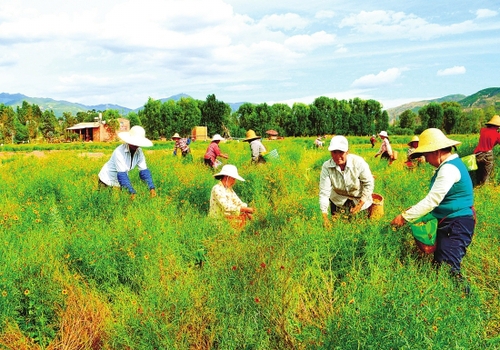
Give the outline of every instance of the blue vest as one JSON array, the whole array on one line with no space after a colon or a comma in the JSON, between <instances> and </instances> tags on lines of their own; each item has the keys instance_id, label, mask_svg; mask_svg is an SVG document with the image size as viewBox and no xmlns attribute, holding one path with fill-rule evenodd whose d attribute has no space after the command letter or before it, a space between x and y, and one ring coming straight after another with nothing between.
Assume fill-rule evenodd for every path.
<instances>
[{"instance_id":1,"label":"blue vest","mask_svg":"<svg viewBox=\"0 0 500 350\"><path fill-rule=\"evenodd\" d=\"M472 208L473 204L473 185L469 173L462 160L458 157L442 164L450 164L456 166L460 172L461 176L460 181L454 184L439 205L431 212L437 219L468 216L472 216L473 212ZM441 166L436 171L431 180L431 188L434 183Z\"/></svg>"}]
</instances>

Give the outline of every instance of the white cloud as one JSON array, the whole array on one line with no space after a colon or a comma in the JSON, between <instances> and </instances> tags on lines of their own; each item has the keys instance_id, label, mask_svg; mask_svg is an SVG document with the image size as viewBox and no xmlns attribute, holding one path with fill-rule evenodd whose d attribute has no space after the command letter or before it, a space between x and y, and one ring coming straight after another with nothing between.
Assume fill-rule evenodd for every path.
<instances>
[{"instance_id":1,"label":"white cloud","mask_svg":"<svg viewBox=\"0 0 500 350\"><path fill-rule=\"evenodd\" d=\"M395 82L401 75L403 69L395 68L391 68L387 70L379 72L378 74L369 74L355 80L351 85L352 87L364 89L377 87L391 84Z\"/></svg>"},{"instance_id":2,"label":"white cloud","mask_svg":"<svg viewBox=\"0 0 500 350\"><path fill-rule=\"evenodd\" d=\"M335 17L335 13L334 11L326 10L323 10L319 11L315 14L315 18L318 19L329 19Z\"/></svg>"},{"instance_id":3,"label":"white cloud","mask_svg":"<svg viewBox=\"0 0 500 350\"><path fill-rule=\"evenodd\" d=\"M315 33L311 35L299 35L293 36L285 40L285 46L293 50L300 51L310 51L322 46L325 46L333 44L335 40L335 35L329 34L324 31L320 31Z\"/></svg>"},{"instance_id":4,"label":"white cloud","mask_svg":"<svg viewBox=\"0 0 500 350\"><path fill-rule=\"evenodd\" d=\"M335 53L347 53L348 51L348 50L345 46L341 45L339 45L337 49L336 51L335 49Z\"/></svg>"},{"instance_id":5,"label":"white cloud","mask_svg":"<svg viewBox=\"0 0 500 350\"><path fill-rule=\"evenodd\" d=\"M420 39L426 40L446 35L459 34L475 30L477 27L473 21L469 20L449 25L443 25L431 23L413 14L408 14L401 12L377 10L378 11L362 11L356 14L353 14L343 19L340 24L340 28L348 27L352 27L354 31L369 37L381 39L381 36L392 39L401 38L408 38L413 40Z\"/></svg>"},{"instance_id":6,"label":"white cloud","mask_svg":"<svg viewBox=\"0 0 500 350\"><path fill-rule=\"evenodd\" d=\"M493 17L497 16L498 12L493 10L485 9L478 9L476 12L476 17L478 18L482 18Z\"/></svg>"},{"instance_id":7,"label":"white cloud","mask_svg":"<svg viewBox=\"0 0 500 350\"><path fill-rule=\"evenodd\" d=\"M437 75L440 76L454 75L465 74L466 72L466 68L463 66L455 66L453 67L444 69L437 72Z\"/></svg>"},{"instance_id":8,"label":"white cloud","mask_svg":"<svg viewBox=\"0 0 500 350\"><path fill-rule=\"evenodd\" d=\"M283 15L276 15L278 14L268 15L264 16L260 22L260 24L268 28L273 29L282 29L286 30L301 29L305 28L308 24L308 20L305 19L296 14L292 13L288 13Z\"/></svg>"}]
</instances>

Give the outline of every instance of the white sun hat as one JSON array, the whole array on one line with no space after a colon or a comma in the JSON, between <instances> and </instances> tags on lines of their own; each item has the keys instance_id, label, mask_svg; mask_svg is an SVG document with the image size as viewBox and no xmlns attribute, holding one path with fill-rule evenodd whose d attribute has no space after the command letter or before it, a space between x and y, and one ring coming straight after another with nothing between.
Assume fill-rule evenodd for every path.
<instances>
[{"instance_id":1,"label":"white sun hat","mask_svg":"<svg viewBox=\"0 0 500 350\"><path fill-rule=\"evenodd\" d=\"M211 141L221 141L225 139L219 134L215 134L212 139Z\"/></svg>"},{"instance_id":2,"label":"white sun hat","mask_svg":"<svg viewBox=\"0 0 500 350\"><path fill-rule=\"evenodd\" d=\"M379 133L379 137L380 136L388 138L388 135L386 131L382 131Z\"/></svg>"},{"instance_id":3,"label":"white sun hat","mask_svg":"<svg viewBox=\"0 0 500 350\"><path fill-rule=\"evenodd\" d=\"M236 166L229 164L225 164L227 165L224 165L219 173L214 175L214 179L215 178L219 180L224 176L228 176L236 179L241 181L245 181L238 173L238 171Z\"/></svg>"},{"instance_id":4,"label":"white sun hat","mask_svg":"<svg viewBox=\"0 0 500 350\"><path fill-rule=\"evenodd\" d=\"M348 141L346 137L339 135L335 135L332 139L328 148L329 151L333 151L338 150L342 152L347 152L348 150Z\"/></svg>"},{"instance_id":5,"label":"white sun hat","mask_svg":"<svg viewBox=\"0 0 500 350\"><path fill-rule=\"evenodd\" d=\"M143 127L136 125L131 128L129 132L120 132L118 135L119 138L126 143L129 144L140 147L150 147L154 145L150 140L145 137L145 131Z\"/></svg>"}]
</instances>

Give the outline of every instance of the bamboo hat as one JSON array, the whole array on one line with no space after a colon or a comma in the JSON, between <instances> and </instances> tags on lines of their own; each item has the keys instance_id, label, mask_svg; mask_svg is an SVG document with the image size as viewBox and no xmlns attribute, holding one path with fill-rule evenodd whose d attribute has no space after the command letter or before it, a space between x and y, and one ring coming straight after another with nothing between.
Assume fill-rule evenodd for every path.
<instances>
[{"instance_id":1,"label":"bamboo hat","mask_svg":"<svg viewBox=\"0 0 500 350\"><path fill-rule=\"evenodd\" d=\"M246 133L246 138L242 141L252 141L252 140L260 138L260 136L257 136L255 132L256 131L249 129Z\"/></svg>"},{"instance_id":2,"label":"bamboo hat","mask_svg":"<svg viewBox=\"0 0 500 350\"><path fill-rule=\"evenodd\" d=\"M221 141L225 139L219 134L215 134L212 138L211 142L212 141Z\"/></svg>"},{"instance_id":3,"label":"bamboo hat","mask_svg":"<svg viewBox=\"0 0 500 350\"><path fill-rule=\"evenodd\" d=\"M495 126L500 127L500 116L498 115L494 115L489 122L486 123L486 125L491 125Z\"/></svg>"},{"instance_id":4,"label":"bamboo hat","mask_svg":"<svg viewBox=\"0 0 500 350\"><path fill-rule=\"evenodd\" d=\"M419 137L415 135L416 136L413 136L410 142L409 141L407 145L411 147L412 147L412 143L415 142L419 142Z\"/></svg>"},{"instance_id":5,"label":"bamboo hat","mask_svg":"<svg viewBox=\"0 0 500 350\"><path fill-rule=\"evenodd\" d=\"M238 173L237 167L236 166L229 164L225 164L227 165L224 165L219 173L214 175L214 179L215 178L219 180L224 176L228 176L241 181L245 181Z\"/></svg>"},{"instance_id":6,"label":"bamboo hat","mask_svg":"<svg viewBox=\"0 0 500 350\"><path fill-rule=\"evenodd\" d=\"M126 143L129 144L140 147L150 147L154 145L150 140L145 137L145 131L143 127L136 125L131 128L130 131L124 132L120 132L118 135L119 138Z\"/></svg>"},{"instance_id":7,"label":"bamboo hat","mask_svg":"<svg viewBox=\"0 0 500 350\"><path fill-rule=\"evenodd\" d=\"M441 130L436 128L430 128L423 131L420 135L419 140L419 144L415 151L411 156L411 158L416 158L422 156L423 154L450 147L455 146L462 142L457 141L447 138Z\"/></svg>"},{"instance_id":8,"label":"bamboo hat","mask_svg":"<svg viewBox=\"0 0 500 350\"><path fill-rule=\"evenodd\" d=\"M172 139L180 139L181 138L179 134L177 133L175 133L172 137Z\"/></svg>"}]
</instances>

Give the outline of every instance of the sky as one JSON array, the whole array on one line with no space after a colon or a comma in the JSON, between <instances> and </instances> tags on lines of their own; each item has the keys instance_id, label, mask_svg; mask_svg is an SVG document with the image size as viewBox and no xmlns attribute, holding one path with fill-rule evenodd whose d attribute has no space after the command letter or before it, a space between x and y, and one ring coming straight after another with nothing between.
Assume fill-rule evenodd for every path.
<instances>
[{"instance_id":1,"label":"sky","mask_svg":"<svg viewBox=\"0 0 500 350\"><path fill-rule=\"evenodd\" d=\"M453 0L381 0L377 1L321 0L87 0L0 0L0 92L69 101L87 105L114 104L133 109L143 106L149 98L160 99L183 93L201 100L214 93L218 101L229 103L312 103L319 95L340 99L358 98L379 100L385 110L408 102L438 98L453 94L470 95L484 88L500 86L500 2L496 0L459 1Z\"/></svg>"}]
</instances>

